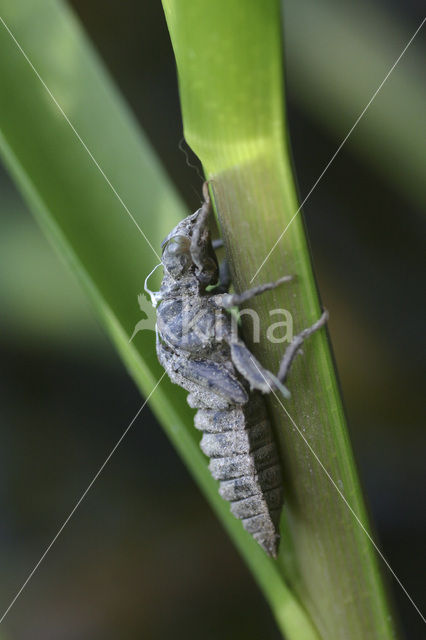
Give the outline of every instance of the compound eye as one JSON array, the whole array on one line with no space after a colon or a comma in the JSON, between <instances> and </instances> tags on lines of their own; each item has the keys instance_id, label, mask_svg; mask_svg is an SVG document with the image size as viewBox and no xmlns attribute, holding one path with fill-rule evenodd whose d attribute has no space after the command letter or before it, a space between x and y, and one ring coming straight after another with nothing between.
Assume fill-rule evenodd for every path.
<instances>
[{"instance_id":1,"label":"compound eye","mask_svg":"<svg viewBox=\"0 0 426 640\"><path fill-rule=\"evenodd\" d=\"M190 240L185 236L180 236L178 235L171 238L165 245L163 249L163 262L169 271L177 273L181 273L191 267L192 261L190 254Z\"/></svg>"},{"instance_id":2,"label":"compound eye","mask_svg":"<svg viewBox=\"0 0 426 640\"><path fill-rule=\"evenodd\" d=\"M190 247L190 240L185 236L176 235L170 238L163 248L163 255L166 251L170 255L178 255L182 253L189 253Z\"/></svg>"}]
</instances>

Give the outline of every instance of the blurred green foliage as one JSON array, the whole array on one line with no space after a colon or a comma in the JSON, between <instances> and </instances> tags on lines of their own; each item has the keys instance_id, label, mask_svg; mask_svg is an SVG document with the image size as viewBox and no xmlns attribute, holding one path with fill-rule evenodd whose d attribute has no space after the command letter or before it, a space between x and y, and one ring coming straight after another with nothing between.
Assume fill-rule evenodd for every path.
<instances>
[{"instance_id":1,"label":"blurred green foliage","mask_svg":"<svg viewBox=\"0 0 426 640\"><path fill-rule=\"evenodd\" d=\"M376 86L376 74L370 76L366 86L363 79L370 68L379 75L386 72L388 67L399 52L395 44L404 41L402 29L390 23L390 14L383 23L383 12L370 21L369 13L364 13L360 23L347 9L348 3L333 5L327 2L311 8L309 37L302 38L308 13L303 9L310 6L305 2L288 4L285 13L285 22L287 48L286 57L291 74L290 78L293 100L297 100L310 115L335 135L337 144L360 111ZM88 358L99 340L99 336L85 300L66 271L56 267L56 259L47 251L42 239L28 218L23 218L18 211L15 198L10 200L2 195L2 213L0 217L0 293L2 300L2 331L5 340L30 341L33 336L39 345L41 341L73 345L86 341L90 346L83 358ZM394 398L407 397L407 405L411 408L416 400L409 395L413 390L413 386L408 387L405 380L398 381L398 374L404 371L402 363L407 351L402 351L400 361L391 363L393 369L388 366L390 353L382 354L382 326L375 332L374 326L362 323L362 309L350 307L346 281L339 293L334 280L327 281L323 275L324 285L328 285L326 299L338 301L342 317L346 317L347 324L343 328L334 314L334 322L340 347L339 356L345 380L353 381L348 390L355 394L356 402L348 395L354 410L358 410L358 417L363 415L362 408L367 400L370 412L376 408L376 414L370 414L371 424L360 423L356 434L358 438L364 438L364 433L370 443L374 443L374 428L381 415L383 422L381 436L389 438L391 429L394 434L394 446L402 447L402 442L397 446L398 412L388 403L378 408L374 404L381 392L384 399L383 384L393 390ZM421 85L416 80L416 51L414 47L404 65L400 66L393 79L408 117L398 119L398 110L393 110L393 104L401 106L401 102L394 102L394 85L387 87L392 94L376 104L347 149L356 149L363 161L368 162L381 173L383 178L394 184L408 200L418 202L418 186L410 183L410 175L416 176L421 167L410 147L410 135L401 141L400 132L409 127L414 130L416 126L417 92L421 90ZM86 76L86 59L74 65L76 51L60 28L51 43L52 29L56 30L58 25L46 19L46 15L40 11L40 3L26 3L25 7L14 6L9 2L2 2L1 8L14 9L21 13L33 7L25 29L25 42L32 43L30 49L40 56L38 60L39 69L67 113L73 118L82 116L71 102L67 90L68 85L72 87L71 94L75 94L76 86L71 81L73 68L76 75ZM96 128L91 125L94 113L86 114L85 140L103 167L112 172L110 176L114 183L118 167L114 157L116 148L120 149L120 135L116 140L116 145L112 146L108 143L114 134L114 123L113 119L100 123L108 128L108 137L96 139ZM141 236L136 252L132 253L137 261L137 290L131 293L133 311L128 313L128 324L125 328L129 333L140 316L137 306L136 295L140 290L147 267L156 264ZM125 177L126 167L123 163L120 178L123 182L123 189L120 193L137 219L141 219L145 214L139 211L140 204L139 188L131 189L131 182L140 180L144 175L145 163L133 156L138 171ZM348 55L343 56L345 49L339 34L350 34L352 26L360 36L368 24L372 28L363 42L358 38L355 48L348 51ZM173 193L168 210L171 223L186 212ZM134 126L132 117L127 114L125 119L131 127L123 139L130 144L130 153L134 151L133 141L141 135ZM376 360L378 369L365 371L362 346ZM384 140L392 162L382 170L381 154L370 148L380 149ZM338 71L337 75L326 78L329 82L314 81L322 78L324 65L334 63ZM100 30L110 9L102 7L102 16L93 10L93 24ZM405 408L404 413L406 434L405 445L412 441L414 422L411 426ZM410 469L395 475L405 479L405 496L409 491L413 465ZM32 98L41 89L33 83L28 99L24 122L29 112ZM41 165L45 163L40 139L38 148L34 150L34 156ZM119 47L124 51L120 37L110 37L110 48ZM385 481L374 464L374 486ZM59 118L45 96L47 111L54 121ZM44 31L37 43L37 34L32 37L33 26L31 21ZM151 208L149 198L143 196L144 210L150 213L158 209ZM382 121L387 122L392 131L400 126L395 136L387 134L387 128L381 126ZM407 501L404 497L399 513L403 513L405 518L410 515L407 511ZM168 144L163 145L171 157L181 155ZM128 74L131 79L131 64L122 64L122 75ZM141 184L141 191L150 188L152 175L148 173L146 183ZM126 108L115 94L113 102L119 102L120 119ZM157 240L161 238L163 231L156 231L153 216L149 215ZM89 165L89 159L82 154L79 159L86 169ZM394 455L388 440L389 447L383 453L385 458ZM377 53L381 55L382 67L373 62ZM49 159L44 167L55 175L55 166L49 166ZM86 90L93 80L89 67ZM139 81L134 80L135 94L141 90ZM0 101L10 101L10 95L3 93ZM413 445L411 461L420 449ZM152 158L147 163L149 171L156 162ZM61 84L62 68L69 69ZM375 266L376 275L381 265L384 270L387 266L382 263ZM44 46L49 53L44 60L42 53ZM124 196L132 193L132 205ZM316 93L315 101L311 97L311 86ZM86 105L90 111L93 94ZM376 443L382 454L382 445L380 439ZM67 12L67 19L73 24L73 17ZM51 145L55 147L58 143L52 136ZM144 83L158 91L156 84ZM49 9L53 3L44 3L44 8ZM84 7L81 11L90 13L90 7ZM18 114L12 114L12 120L18 120ZM365 397L366 385L371 396ZM57 201L61 202L62 194L58 193ZM102 352L102 348L96 352L96 359ZM115 265L116 258L113 252L111 258ZM364 5L356 5L362 13ZM81 119L73 123L79 128ZM368 50L367 56L357 54ZM310 43L318 42L316 46L306 46ZM46 65L52 67L46 75ZM111 97L107 91L107 106ZM398 499L398 493L393 492L394 499ZM387 45L387 41L392 41L394 46ZM321 40L323 30L327 35ZM139 273L139 268L144 268L145 272ZM64 58L68 63L63 68ZM393 115L389 118L389 107ZM331 41L337 49L332 49ZM374 41L374 46L366 47ZM405 387L401 393L401 383ZM349 54L353 49L356 55ZM89 45L83 41L84 48ZM398 318L396 310L393 317ZM78 47L82 43L78 38ZM118 212L120 203L116 203ZM351 77L358 81L351 82ZM361 384L359 376L363 376ZM43 24L37 24L39 19ZM381 386L380 380L385 380Z\"/></svg>"},{"instance_id":2,"label":"blurred green foliage","mask_svg":"<svg viewBox=\"0 0 426 640\"><path fill-rule=\"evenodd\" d=\"M287 80L292 97L312 119L331 132L337 144L343 140L387 75L420 24L420 20L411 27L376 3L323 1L319 3L314 0L283 0L284 38L288 73ZM422 37L420 31L389 76L356 128L356 134L348 139L347 146L355 152L363 162L375 171L410 203L421 208L425 203L425 184L424 142L419 132L422 128L426 90L423 75L423 56L419 46Z\"/></svg>"}]
</instances>

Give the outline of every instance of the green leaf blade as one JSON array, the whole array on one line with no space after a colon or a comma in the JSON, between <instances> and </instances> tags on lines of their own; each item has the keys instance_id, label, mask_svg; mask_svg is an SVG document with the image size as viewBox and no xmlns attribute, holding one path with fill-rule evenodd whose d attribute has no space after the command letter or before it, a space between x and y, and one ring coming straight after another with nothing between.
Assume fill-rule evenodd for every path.
<instances>
[{"instance_id":1,"label":"green leaf blade","mask_svg":"<svg viewBox=\"0 0 426 640\"><path fill-rule=\"evenodd\" d=\"M200 159L212 184L212 189L236 288L242 290L261 282L267 282L289 273L297 276L291 284L254 300L250 305L260 316L263 329L271 323L269 309L285 308L291 311L296 332L314 322L320 315L320 306L294 183L286 130L282 85L282 54L279 3L274 0L264 2L229 0L217 0L213 3L187 0L163 0L177 64L185 134L188 142ZM281 556L279 562L282 582L291 584L323 638L394 638L396 633L385 595L375 551L367 535L369 525L348 437L342 405L327 338L324 331L310 338L303 357L295 360L289 382L293 397L285 406L288 416L275 398L270 398L269 403L280 443L284 466L286 499ZM263 342L251 345L256 356L272 371L276 371L284 346ZM252 284L252 278L281 235L281 239ZM267 594L279 622L278 599Z\"/></svg>"}]
</instances>

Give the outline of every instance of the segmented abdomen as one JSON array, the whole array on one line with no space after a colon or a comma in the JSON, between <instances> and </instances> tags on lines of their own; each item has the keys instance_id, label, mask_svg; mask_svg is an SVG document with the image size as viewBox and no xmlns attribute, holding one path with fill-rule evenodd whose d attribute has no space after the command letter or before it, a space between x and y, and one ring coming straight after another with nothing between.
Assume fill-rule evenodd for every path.
<instances>
[{"instance_id":1,"label":"segmented abdomen","mask_svg":"<svg viewBox=\"0 0 426 640\"><path fill-rule=\"evenodd\" d=\"M202 408L198 410L195 419L195 425L203 434L200 445L202 450L210 459L209 468L214 478L220 481L220 495L231 503L231 512L242 521L243 526L271 556L276 557L279 543L279 521L282 505L282 478L277 449L262 397L257 393L252 393L247 404L223 410Z\"/></svg>"}]
</instances>

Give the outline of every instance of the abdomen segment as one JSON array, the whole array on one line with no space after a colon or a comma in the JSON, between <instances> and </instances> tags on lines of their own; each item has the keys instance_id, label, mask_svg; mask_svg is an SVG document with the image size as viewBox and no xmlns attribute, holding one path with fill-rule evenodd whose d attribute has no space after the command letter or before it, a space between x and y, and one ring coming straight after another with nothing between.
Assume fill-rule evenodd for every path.
<instances>
[{"instance_id":1,"label":"abdomen segment","mask_svg":"<svg viewBox=\"0 0 426 640\"><path fill-rule=\"evenodd\" d=\"M231 503L231 512L242 521L243 526L271 556L276 557L279 543L279 521L282 505L282 478L277 449L263 400L259 394L253 394L247 404L231 408L227 410L199 409L195 418L195 426L204 433L200 445L202 450L210 459L209 468L214 478L220 481L220 495Z\"/></svg>"}]
</instances>

